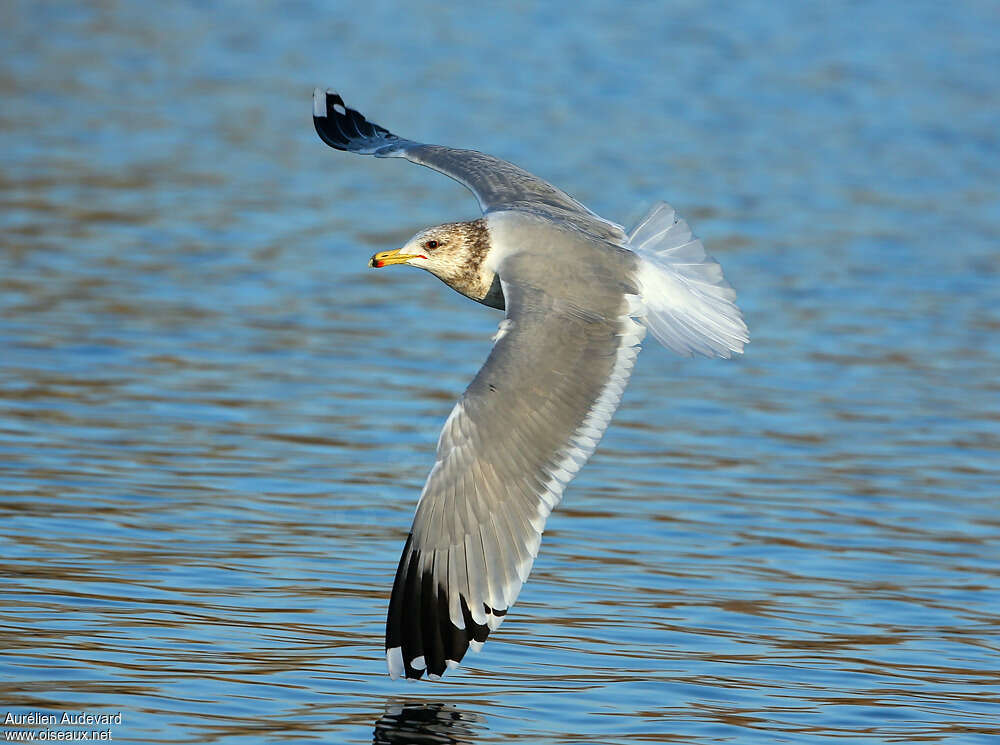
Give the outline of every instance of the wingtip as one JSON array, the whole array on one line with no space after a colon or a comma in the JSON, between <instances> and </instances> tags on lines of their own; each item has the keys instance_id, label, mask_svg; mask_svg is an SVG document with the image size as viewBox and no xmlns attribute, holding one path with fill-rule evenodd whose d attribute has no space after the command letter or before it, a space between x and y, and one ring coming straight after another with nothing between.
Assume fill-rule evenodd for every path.
<instances>
[{"instance_id":1,"label":"wingtip","mask_svg":"<svg viewBox=\"0 0 1000 745\"><path fill-rule=\"evenodd\" d=\"M331 147L338 150L346 150L350 149L351 136L346 134L343 127L339 122L345 118L347 110L340 95L330 88L324 90L318 87L313 91L313 118L315 129L321 140Z\"/></svg>"},{"instance_id":2,"label":"wingtip","mask_svg":"<svg viewBox=\"0 0 1000 745\"><path fill-rule=\"evenodd\" d=\"M326 144L338 150L385 157L396 154L401 142L400 138L379 125L368 120L356 110L347 107L341 95L331 88L324 90L318 87L313 90L313 117L314 125L319 136Z\"/></svg>"}]
</instances>

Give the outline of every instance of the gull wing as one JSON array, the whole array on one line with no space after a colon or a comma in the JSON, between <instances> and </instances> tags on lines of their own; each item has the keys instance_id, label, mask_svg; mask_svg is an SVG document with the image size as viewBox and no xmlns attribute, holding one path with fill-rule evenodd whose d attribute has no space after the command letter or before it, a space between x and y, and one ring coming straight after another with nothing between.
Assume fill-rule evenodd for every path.
<instances>
[{"instance_id":1,"label":"gull wing","mask_svg":"<svg viewBox=\"0 0 1000 745\"><path fill-rule=\"evenodd\" d=\"M439 438L436 461L424 487L396 575L389 606L386 635L387 659L391 676L418 678L426 672L435 677L459 663L470 646L476 651L507 614L529 574L548 515L560 500L566 485L592 453L616 409L636 358L644 328L625 314L627 299L619 293L616 314L587 313L538 289L504 281L507 312L490 355L449 416Z\"/></svg>"},{"instance_id":2,"label":"gull wing","mask_svg":"<svg viewBox=\"0 0 1000 745\"><path fill-rule=\"evenodd\" d=\"M555 186L504 160L475 151L419 143L401 138L367 119L357 111L346 107L340 95L329 90L324 92L317 88L314 92L313 103L314 124L321 139L335 149L380 157L402 157L415 163L437 170L462 184L472 191L484 213L508 210L520 211L560 220L592 236L622 246L628 241L622 227L598 216Z\"/></svg>"}]
</instances>

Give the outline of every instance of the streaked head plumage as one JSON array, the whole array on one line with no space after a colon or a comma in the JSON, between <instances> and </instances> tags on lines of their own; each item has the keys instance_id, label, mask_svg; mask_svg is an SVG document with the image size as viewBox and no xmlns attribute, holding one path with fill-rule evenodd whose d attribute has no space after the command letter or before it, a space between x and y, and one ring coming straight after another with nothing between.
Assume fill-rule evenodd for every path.
<instances>
[{"instance_id":1,"label":"streaked head plumage","mask_svg":"<svg viewBox=\"0 0 1000 745\"><path fill-rule=\"evenodd\" d=\"M475 300L482 300L490 290L495 274L483 265L490 248L489 234L483 218L470 221L446 223L421 230L400 249L377 253L368 262L371 267L380 268L395 264L407 264L427 270L461 293Z\"/></svg>"}]
</instances>

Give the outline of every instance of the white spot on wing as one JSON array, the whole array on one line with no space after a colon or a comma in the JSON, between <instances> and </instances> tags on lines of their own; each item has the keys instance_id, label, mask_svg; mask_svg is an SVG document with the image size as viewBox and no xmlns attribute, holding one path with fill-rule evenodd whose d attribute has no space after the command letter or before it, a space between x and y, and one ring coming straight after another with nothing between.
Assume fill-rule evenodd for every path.
<instances>
[{"instance_id":1,"label":"white spot on wing","mask_svg":"<svg viewBox=\"0 0 1000 745\"><path fill-rule=\"evenodd\" d=\"M313 116L319 118L324 118L327 116L326 109L326 94L318 87L314 89L313 98Z\"/></svg>"},{"instance_id":2,"label":"white spot on wing","mask_svg":"<svg viewBox=\"0 0 1000 745\"><path fill-rule=\"evenodd\" d=\"M402 676L404 672L404 666L401 647L395 647L387 650L386 655L390 677L394 680Z\"/></svg>"}]
</instances>

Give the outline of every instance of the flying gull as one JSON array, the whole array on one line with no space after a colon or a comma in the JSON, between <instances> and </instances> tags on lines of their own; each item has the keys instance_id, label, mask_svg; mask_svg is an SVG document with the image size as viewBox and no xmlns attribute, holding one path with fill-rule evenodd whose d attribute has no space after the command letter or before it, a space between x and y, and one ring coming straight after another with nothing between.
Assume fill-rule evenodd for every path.
<instances>
[{"instance_id":1,"label":"flying gull","mask_svg":"<svg viewBox=\"0 0 1000 745\"><path fill-rule=\"evenodd\" d=\"M647 329L660 343L681 354L726 357L742 352L749 334L721 269L671 207L661 201L630 231L597 215L553 185L508 162L480 152L419 143L398 137L346 106L338 93L316 89L313 100L314 125L321 139L335 149L380 157L400 157L443 173L470 189L481 206L482 218L423 229L401 248L374 254L370 267L406 264L425 269L471 300L505 311L488 358L446 420L438 441L436 460L424 486L396 574L389 603L385 644L390 677L437 678L458 665L469 648L478 651L508 613L530 572L546 520L567 485L595 449L617 407Z\"/></svg>"}]
</instances>

